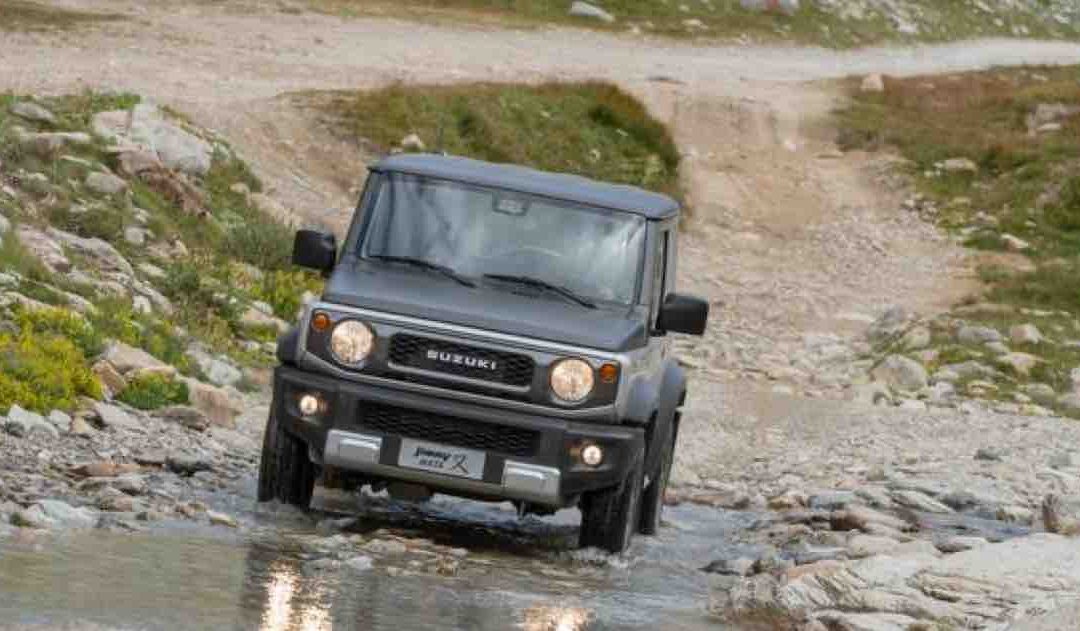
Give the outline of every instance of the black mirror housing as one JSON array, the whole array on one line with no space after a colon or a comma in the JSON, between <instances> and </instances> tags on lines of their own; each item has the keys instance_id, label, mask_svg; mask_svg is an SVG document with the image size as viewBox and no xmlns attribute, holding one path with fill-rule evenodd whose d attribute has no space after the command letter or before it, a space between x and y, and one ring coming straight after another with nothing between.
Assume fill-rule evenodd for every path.
<instances>
[{"instance_id":1,"label":"black mirror housing","mask_svg":"<svg viewBox=\"0 0 1080 631\"><path fill-rule=\"evenodd\" d=\"M705 332L709 311L709 303L701 298L684 294L670 293L661 307L657 324L659 330L695 335L701 335Z\"/></svg>"},{"instance_id":2,"label":"black mirror housing","mask_svg":"<svg viewBox=\"0 0 1080 631\"><path fill-rule=\"evenodd\" d=\"M324 275L328 275L336 265L337 249L336 239L333 234L312 230L299 230L295 236L292 261L295 265L320 271Z\"/></svg>"}]
</instances>

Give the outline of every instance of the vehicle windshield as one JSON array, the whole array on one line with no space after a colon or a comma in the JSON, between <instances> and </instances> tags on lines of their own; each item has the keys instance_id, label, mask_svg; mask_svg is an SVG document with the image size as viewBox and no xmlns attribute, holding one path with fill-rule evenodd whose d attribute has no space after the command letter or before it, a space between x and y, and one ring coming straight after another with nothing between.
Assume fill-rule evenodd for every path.
<instances>
[{"instance_id":1,"label":"vehicle windshield","mask_svg":"<svg viewBox=\"0 0 1080 631\"><path fill-rule=\"evenodd\" d=\"M395 257L418 259L449 268L462 277L481 279L486 275L523 276L557 286L591 301L630 305L636 301L645 234L645 219L638 215L552 199L424 177L396 174L382 177L373 206L373 215L360 251L364 258Z\"/></svg>"}]
</instances>

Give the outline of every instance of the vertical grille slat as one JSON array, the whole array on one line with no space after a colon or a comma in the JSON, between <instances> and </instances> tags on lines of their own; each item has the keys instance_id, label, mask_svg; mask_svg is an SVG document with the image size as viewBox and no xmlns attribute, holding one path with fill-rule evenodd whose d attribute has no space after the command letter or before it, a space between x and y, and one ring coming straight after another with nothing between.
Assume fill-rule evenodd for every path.
<instances>
[{"instance_id":1,"label":"vertical grille slat","mask_svg":"<svg viewBox=\"0 0 1080 631\"><path fill-rule=\"evenodd\" d=\"M527 387L532 383L535 367L534 361L526 355L483 349L446 341L399 333L391 337L389 353L390 363L399 366L518 387ZM430 358L428 353L436 353L439 358Z\"/></svg>"},{"instance_id":2,"label":"vertical grille slat","mask_svg":"<svg viewBox=\"0 0 1080 631\"><path fill-rule=\"evenodd\" d=\"M491 424L472 420L446 416L381 404L361 402L358 422L363 427L387 434L427 441L447 445L500 453L520 457L533 457L539 446L540 435L537 431L509 426Z\"/></svg>"}]
</instances>

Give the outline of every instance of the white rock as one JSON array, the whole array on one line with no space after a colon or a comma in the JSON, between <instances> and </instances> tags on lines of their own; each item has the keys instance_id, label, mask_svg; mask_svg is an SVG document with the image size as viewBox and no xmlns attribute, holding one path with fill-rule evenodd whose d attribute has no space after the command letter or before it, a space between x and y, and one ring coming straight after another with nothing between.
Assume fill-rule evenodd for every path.
<instances>
[{"instance_id":1,"label":"white rock","mask_svg":"<svg viewBox=\"0 0 1080 631\"><path fill-rule=\"evenodd\" d=\"M941 162L941 167L945 172L954 173L962 172L969 173L974 173L978 172L978 165L970 159L966 158L951 158Z\"/></svg>"},{"instance_id":2,"label":"white rock","mask_svg":"<svg viewBox=\"0 0 1080 631\"><path fill-rule=\"evenodd\" d=\"M52 112L40 105L29 101L19 101L12 104L10 108L11 113L24 119L36 122L40 122L52 125L56 124L56 117Z\"/></svg>"},{"instance_id":3,"label":"white rock","mask_svg":"<svg viewBox=\"0 0 1080 631\"><path fill-rule=\"evenodd\" d=\"M140 429L142 424L120 407L102 402L95 402L94 409L98 415L103 425L107 427L117 427L125 429Z\"/></svg>"},{"instance_id":4,"label":"white rock","mask_svg":"<svg viewBox=\"0 0 1080 631\"><path fill-rule=\"evenodd\" d=\"M204 176L212 165L213 149L209 143L188 132L178 125L166 119L165 115L155 106L148 104L138 104L130 112L118 111L102 112L94 116L91 125L95 134L107 140L136 146L154 152L166 167L192 175Z\"/></svg>"},{"instance_id":5,"label":"white rock","mask_svg":"<svg viewBox=\"0 0 1080 631\"><path fill-rule=\"evenodd\" d=\"M166 272L159 267L147 262L145 262L138 265L138 270L148 277L157 280L163 279L167 276Z\"/></svg>"},{"instance_id":6,"label":"white rock","mask_svg":"<svg viewBox=\"0 0 1080 631\"><path fill-rule=\"evenodd\" d=\"M893 355L886 358L873 372L873 378L886 384L891 388L902 391L917 392L928 385L928 376L924 367L912 359L899 355Z\"/></svg>"},{"instance_id":7,"label":"white rock","mask_svg":"<svg viewBox=\"0 0 1080 631\"><path fill-rule=\"evenodd\" d=\"M53 410L48 416L46 420L63 433L69 431L72 420L72 417L66 413L60 410Z\"/></svg>"},{"instance_id":8,"label":"white rock","mask_svg":"<svg viewBox=\"0 0 1080 631\"><path fill-rule=\"evenodd\" d=\"M880 93L885 91L885 84L882 75L874 73L866 76L862 81L860 86L860 90L865 93Z\"/></svg>"},{"instance_id":9,"label":"white rock","mask_svg":"<svg viewBox=\"0 0 1080 631\"><path fill-rule=\"evenodd\" d=\"M175 369L141 349L130 346L122 342L114 341L108 346L101 357L110 363L122 375L135 371L151 370L168 374L175 374Z\"/></svg>"},{"instance_id":10,"label":"white rock","mask_svg":"<svg viewBox=\"0 0 1080 631\"><path fill-rule=\"evenodd\" d=\"M424 151L426 147L422 139L417 134L413 133L407 135L401 140L399 144L401 148L407 151Z\"/></svg>"},{"instance_id":11,"label":"white rock","mask_svg":"<svg viewBox=\"0 0 1080 631\"><path fill-rule=\"evenodd\" d=\"M136 295L132 297L132 308L134 312L146 315L152 315L154 311L151 302L147 297L140 295Z\"/></svg>"},{"instance_id":12,"label":"white rock","mask_svg":"<svg viewBox=\"0 0 1080 631\"><path fill-rule=\"evenodd\" d=\"M242 379L242 372L224 357L215 357L200 348L191 348L185 354L195 361L200 370L209 382L217 386L236 386Z\"/></svg>"},{"instance_id":13,"label":"white rock","mask_svg":"<svg viewBox=\"0 0 1080 631\"><path fill-rule=\"evenodd\" d=\"M36 434L54 438L59 436L59 432L56 427L39 414L28 411L16 404L10 407L4 427L7 432L14 436L30 438Z\"/></svg>"},{"instance_id":14,"label":"white rock","mask_svg":"<svg viewBox=\"0 0 1080 631\"><path fill-rule=\"evenodd\" d=\"M1018 375L1024 377L1029 376L1033 368L1043 361L1041 358L1027 353L1017 352L1011 352L1007 354L998 357L994 360L998 365L1009 369Z\"/></svg>"},{"instance_id":15,"label":"white rock","mask_svg":"<svg viewBox=\"0 0 1080 631\"><path fill-rule=\"evenodd\" d=\"M124 229L124 238L127 243L136 246L141 246L145 245L147 238L147 230L138 227L130 226Z\"/></svg>"},{"instance_id":16,"label":"white rock","mask_svg":"<svg viewBox=\"0 0 1080 631\"><path fill-rule=\"evenodd\" d=\"M601 8L586 2L579 0L575 0L571 5L569 12L570 16L598 19L607 23L612 23L616 21L615 17Z\"/></svg>"},{"instance_id":17,"label":"white rock","mask_svg":"<svg viewBox=\"0 0 1080 631\"><path fill-rule=\"evenodd\" d=\"M927 411L927 405L923 402L918 400L908 399L901 402L898 407L903 410L912 411Z\"/></svg>"},{"instance_id":18,"label":"white rock","mask_svg":"<svg viewBox=\"0 0 1080 631\"><path fill-rule=\"evenodd\" d=\"M51 273L62 273L71 270L72 266L64 251L63 247L54 239L45 233L21 224L16 231L15 236L28 253L38 259Z\"/></svg>"},{"instance_id":19,"label":"white rock","mask_svg":"<svg viewBox=\"0 0 1080 631\"><path fill-rule=\"evenodd\" d=\"M93 172L88 175L85 181L87 188L96 193L104 195L110 195L119 193L125 190L128 186L125 180L117 176L111 174L99 172Z\"/></svg>"},{"instance_id":20,"label":"white rock","mask_svg":"<svg viewBox=\"0 0 1080 631\"><path fill-rule=\"evenodd\" d=\"M48 235L66 247L93 259L100 271L111 272L118 272L126 276L133 276L134 270L130 263L110 244L102 239L94 238L85 238L53 228L48 228Z\"/></svg>"},{"instance_id":21,"label":"white rock","mask_svg":"<svg viewBox=\"0 0 1080 631\"><path fill-rule=\"evenodd\" d=\"M1000 238L1007 250L1015 252L1020 252L1028 250L1030 248L1030 244L1026 241L1008 233L1003 233Z\"/></svg>"},{"instance_id":22,"label":"white rock","mask_svg":"<svg viewBox=\"0 0 1080 631\"><path fill-rule=\"evenodd\" d=\"M978 326L962 326L958 332L957 337L958 341L963 344L975 345L993 342L1001 342L1003 338L1000 332L990 327Z\"/></svg>"}]
</instances>

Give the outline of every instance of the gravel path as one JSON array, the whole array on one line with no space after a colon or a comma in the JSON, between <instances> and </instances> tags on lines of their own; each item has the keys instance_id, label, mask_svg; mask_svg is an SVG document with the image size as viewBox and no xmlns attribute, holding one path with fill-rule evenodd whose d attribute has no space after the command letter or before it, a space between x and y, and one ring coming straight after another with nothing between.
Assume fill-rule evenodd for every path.
<instances>
[{"instance_id":1,"label":"gravel path","mask_svg":"<svg viewBox=\"0 0 1080 631\"><path fill-rule=\"evenodd\" d=\"M851 375L852 336L891 303L928 311L949 304L971 288L963 254L932 228L898 209L902 192L887 178L887 160L863 155L836 156L825 116L838 101L834 78L868 72L903 74L938 73L1003 64L1076 62L1080 45L1002 40L903 49L883 48L844 52L786 47L693 46L688 44L556 29L521 32L413 24L387 19L342 19L331 16L223 9L216 5L72 0L67 5L132 14L132 20L67 34L5 34L0 41L0 91L57 93L89 88L130 90L179 109L227 136L257 168L276 195L304 216L340 226L360 177L364 157L319 125L308 99L282 95L304 90L353 89L396 82L605 78L640 95L660 117L670 122L686 154L685 182L696 211L683 252L683 285L710 296L716 312L708 339L684 351L701 366L688 418L679 471L683 479L722 478L755 496L785 486L860 483L877 467L914 467L927 475L943 475L961 486L987 480L1021 504L1055 484L1077 491L1075 465L1061 477L1044 475L1046 459L1077 444L1077 425L983 413L866 411L840 401L807 402L804 396L841 399ZM983 441L1010 450L1002 462L971 463L972 453Z\"/></svg>"}]
</instances>

